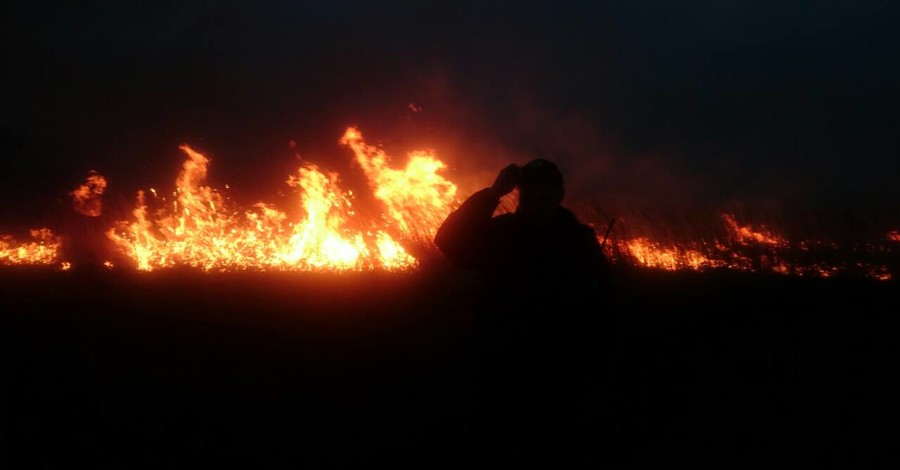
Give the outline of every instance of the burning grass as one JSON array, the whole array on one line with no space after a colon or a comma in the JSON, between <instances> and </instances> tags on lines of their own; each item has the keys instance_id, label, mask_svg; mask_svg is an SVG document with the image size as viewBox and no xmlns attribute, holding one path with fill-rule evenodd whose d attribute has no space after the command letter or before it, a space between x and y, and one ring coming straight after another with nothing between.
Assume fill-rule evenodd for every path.
<instances>
[{"instance_id":1,"label":"burning grass","mask_svg":"<svg viewBox=\"0 0 900 470\"><path fill-rule=\"evenodd\" d=\"M609 221L614 220L605 248L608 256L615 262L671 271L700 271L725 270L825 278L837 276L864 277L880 280L889 280L896 277L900 255L895 244L873 235L838 241L824 237L802 236L790 237L772 229L770 224L758 221L762 218L756 215L754 223L742 222L750 217L723 212L715 216L697 213L662 216L656 213L633 211L608 212L584 210L585 218L596 228L601 239L610 225Z\"/></svg>"},{"instance_id":2,"label":"burning grass","mask_svg":"<svg viewBox=\"0 0 900 470\"><path fill-rule=\"evenodd\" d=\"M61 239L48 228L30 229L30 241L20 241L9 235L0 235L0 265L53 265L58 264L66 270L69 265L59 259L59 252L61 244Z\"/></svg>"},{"instance_id":3,"label":"burning grass","mask_svg":"<svg viewBox=\"0 0 900 470\"><path fill-rule=\"evenodd\" d=\"M287 179L287 185L299 189L298 202L306 216L300 220L290 220L284 211L260 201L247 211L234 207L220 191L205 185L210 159L186 145L181 147L187 158L177 179L171 202L151 188L151 195L162 206L151 215L144 191L139 193L132 220L119 222L108 234L118 248L129 256L140 270L188 266L205 270L244 270L248 269L324 271L333 270L404 270L416 266L417 260L406 246L412 241L430 239L455 202L456 187L438 173L446 167L430 153L419 151L410 154L405 167L397 169L390 166L391 158L382 151L364 142L361 132L349 127L340 142L351 149L368 178L375 197L384 204L385 212L381 219L367 220L355 211L352 191L341 189L338 174L324 171L312 163L306 163Z\"/></svg>"},{"instance_id":4,"label":"burning grass","mask_svg":"<svg viewBox=\"0 0 900 470\"><path fill-rule=\"evenodd\" d=\"M32 241L19 241L7 235L0 239L0 265L46 265L65 270L87 264L110 269L130 268L145 271L187 268L204 272L225 271L393 272L415 270L427 257L440 256L431 241L442 220L465 198L455 183L443 176L447 166L433 151L413 150L401 166L385 151L367 143L358 129L349 127L337 143L352 153L353 161L363 171L378 211L358 211L355 191L345 187L338 174L306 161L284 182L295 194L295 207L282 208L263 202L240 208L229 196L229 186L222 191L206 183L212 159L187 145L180 146L186 157L171 191L140 190L130 217L111 222L101 220L107 182L104 176L92 171L82 185L70 192L74 211L83 222L71 224L63 239L45 228L31 231ZM699 271L724 270L824 278L844 276L889 280L897 277L900 235L896 229L832 237L818 230L824 224L812 223L806 231L787 232L801 225L797 219L816 222L808 217L781 217L733 208L722 210L705 209L677 214L634 210L609 210L576 202L575 214L595 227L608 255L615 264L670 271ZM514 192L498 207L498 213L515 209ZM843 220L839 225L860 226Z\"/></svg>"}]
</instances>

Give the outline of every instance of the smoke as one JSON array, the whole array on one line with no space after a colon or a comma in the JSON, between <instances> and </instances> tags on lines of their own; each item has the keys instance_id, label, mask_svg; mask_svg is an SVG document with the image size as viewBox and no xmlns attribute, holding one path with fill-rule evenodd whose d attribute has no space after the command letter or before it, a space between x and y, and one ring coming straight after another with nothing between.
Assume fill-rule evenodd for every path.
<instances>
[{"instance_id":1,"label":"smoke","mask_svg":"<svg viewBox=\"0 0 900 470\"><path fill-rule=\"evenodd\" d=\"M720 138L697 128L690 136L664 130L646 130L638 132L632 124L615 122L618 107L601 112L585 104L558 102L558 95L518 74L490 97L471 93L467 78L439 63L408 89L405 101L391 106L371 128L360 125L372 137L380 140L398 156L414 148L435 148L437 156L449 164L448 177L458 184L463 195L490 185L500 169L510 163L523 164L533 158L547 158L557 162L566 177L566 204L601 227L615 216L627 213L632 221L640 213L648 226L665 221L683 224L685 220L707 232L722 230L722 213L731 214L746 223L773 227L786 235L804 238L832 236L841 240L857 237L881 237L898 220L896 211L884 210L884 204L861 204L858 197L844 197L840 191L827 189L828 184L820 172L798 170L795 163L773 163L771 157L754 153L754 147L724 146ZM621 109L624 121L634 120L633 114Z\"/></svg>"},{"instance_id":2,"label":"smoke","mask_svg":"<svg viewBox=\"0 0 900 470\"><path fill-rule=\"evenodd\" d=\"M673 6L661 1L650 8L626 2L526 2L514 8L497 2L405 2L263 3L249 10L236 4L127 5L116 3L50 9L22 4L5 17L9 41L3 42L11 73L4 75L4 114L0 120L0 152L9 165L0 176L0 223L59 211L73 176L100 167L111 183L107 210L126 206L138 188L168 185L180 162L179 145L188 144L212 158L210 177L217 185L232 184L235 197L246 202L270 200L296 168L295 154L339 174L348 187L362 192L366 180L348 152L336 144L344 129L352 124L399 159L412 149L430 148L451 165L446 175L468 193L490 184L500 167L540 157L556 160L567 177L567 203L616 208L690 211L694 208L762 207L766 213L787 206L817 210L840 210L900 217L893 181L897 168L895 50L897 30L888 15L871 6L779 7L777 16L765 4Z\"/></svg>"},{"instance_id":3,"label":"smoke","mask_svg":"<svg viewBox=\"0 0 900 470\"><path fill-rule=\"evenodd\" d=\"M584 108L560 109L535 89L519 84L503 95L481 100L465 93L465 84L454 80L455 75L443 67L436 67L409 92L408 106L383 113L380 121L371 127L364 124L360 126L369 136L380 137L397 156L416 147L434 148L441 159L449 163L448 175L466 194L490 185L500 169L511 163L524 164L534 158L546 158L556 162L566 178L566 202L573 204L598 204L609 207L659 206L692 206L709 199L703 178L686 171L662 150L633 151L626 148L620 138L606 128L596 115ZM392 117L394 125L385 124L385 117Z\"/></svg>"}]
</instances>

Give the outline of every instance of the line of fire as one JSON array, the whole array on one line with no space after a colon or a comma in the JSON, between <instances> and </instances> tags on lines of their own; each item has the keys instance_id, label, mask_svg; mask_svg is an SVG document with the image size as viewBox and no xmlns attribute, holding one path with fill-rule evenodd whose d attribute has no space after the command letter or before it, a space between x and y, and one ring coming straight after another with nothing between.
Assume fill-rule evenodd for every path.
<instances>
[{"instance_id":1,"label":"line of fire","mask_svg":"<svg viewBox=\"0 0 900 470\"><path fill-rule=\"evenodd\" d=\"M82 185L70 192L72 207L82 222L68 233L56 233L48 228L31 229L26 237L0 235L0 266L41 266L66 271L80 266L149 271L183 267L204 271L402 271L416 269L424 257L436 255L431 241L442 220L464 199L465 194L444 175L447 167L431 149L410 151L404 165L399 165L382 149L366 142L359 128L348 127L338 143L350 151L367 178L369 189L382 208L377 213L357 210L354 191L342 188L339 175L305 161L284 183L296 193L296 207L284 209L261 201L246 209L233 202L226 184L224 191L205 184L212 160L186 144L180 147L186 158L170 192L152 188L138 192L132 213L108 226L97 226L104 212L103 196L108 184L104 176L92 170ZM672 271L733 270L794 276L820 277L849 276L885 280L897 279L897 256L900 251L900 230L889 230L878 239L839 242L825 238L791 239L765 223L748 223L732 213L719 213L705 218L716 223L666 236L667 231L639 214L575 208L578 216L595 228L608 256L616 265ZM514 201L507 201L497 211L513 206Z\"/></svg>"}]
</instances>

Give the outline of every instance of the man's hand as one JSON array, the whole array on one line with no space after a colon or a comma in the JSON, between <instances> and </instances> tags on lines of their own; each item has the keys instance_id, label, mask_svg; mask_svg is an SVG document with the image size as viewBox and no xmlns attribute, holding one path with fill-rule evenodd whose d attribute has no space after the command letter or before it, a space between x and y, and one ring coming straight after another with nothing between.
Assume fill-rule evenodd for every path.
<instances>
[{"instance_id":1,"label":"man's hand","mask_svg":"<svg viewBox=\"0 0 900 470\"><path fill-rule=\"evenodd\" d=\"M517 164L510 164L501 170L498 174L491 188L491 189L498 198L503 196L514 190L518 183L521 169Z\"/></svg>"}]
</instances>

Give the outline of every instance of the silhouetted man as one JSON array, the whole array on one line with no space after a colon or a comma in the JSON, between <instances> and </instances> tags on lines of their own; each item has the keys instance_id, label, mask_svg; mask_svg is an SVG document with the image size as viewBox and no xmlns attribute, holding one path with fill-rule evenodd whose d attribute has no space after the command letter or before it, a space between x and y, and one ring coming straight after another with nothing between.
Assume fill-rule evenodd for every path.
<instances>
[{"instance_id":1,"label":"silhouetted man","mask_svg":"<svg viewBox=\"0 0 900 470\"><path fill-rule=\"evenodd\" d=\"M578 221L573 213L561 205L565 192L562 174L554 163L544 159L535 159L523 166L510 165L501 170L492 185L473 194L454 212L449 215L436 234L435 243L455 266L480 272L484 275L482 308L474 314L474 335L477 366L477 419L487 418L488 437L500 443L501 436L511 436L510 448L533 450L555 438L568 439L566 431L575 425L584 395L603 374L602 342L607 340L608 330L607 313L599 303L597 292L605 284L609 265L594 230ZM516 212L494 216L501 198L518 187L519 192Z\"/></svg>"}]
</instances>

